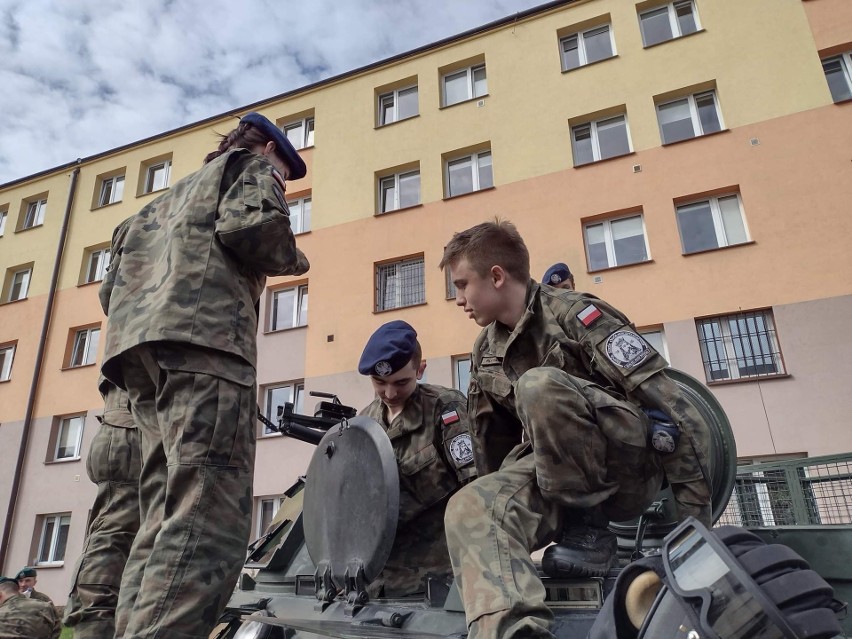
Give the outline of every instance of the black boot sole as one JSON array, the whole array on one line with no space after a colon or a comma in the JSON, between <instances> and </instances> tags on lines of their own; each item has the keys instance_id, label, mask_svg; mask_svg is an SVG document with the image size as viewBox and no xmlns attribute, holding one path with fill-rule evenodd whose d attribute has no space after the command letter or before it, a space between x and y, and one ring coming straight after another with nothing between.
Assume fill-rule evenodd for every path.
<instances>
[{"instance_id":1,"label":"black boot sole","mask_svg":"<svg viewBox=\"0 0 852 639\"><path fill-rule=\"evenodd\" d=\"M575 562L550 556L544 556L542 559L542 569L546 574L552 578L566 578L579 577L583 578L596 577L605 577L615 562L612 559L604 564L584 563Z\"/></svg>"}]
</instances>

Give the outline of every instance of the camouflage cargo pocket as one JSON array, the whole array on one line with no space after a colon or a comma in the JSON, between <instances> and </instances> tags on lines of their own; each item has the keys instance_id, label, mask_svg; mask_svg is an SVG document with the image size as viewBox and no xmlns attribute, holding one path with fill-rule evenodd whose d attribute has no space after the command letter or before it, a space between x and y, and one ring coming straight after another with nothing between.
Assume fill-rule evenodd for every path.
<instances>
[{"instance_id":1,"label":"camouflage cargo pocket","mask_svg":"<svg viewBox=\"0 0 852 639\"><path fill-rule=\"evenodd\" d=\"M416 500L416 504L405 504L407 500L401 499L400 520L412 517L416 512L407 513L402 511L404 506L405 510L421 511L438 502L453 492L458 485L455 475L449 470L433 444L429 444L424 448L409 456L399 461L401 489L409 493Z\"/></svg>"}]
</instances>

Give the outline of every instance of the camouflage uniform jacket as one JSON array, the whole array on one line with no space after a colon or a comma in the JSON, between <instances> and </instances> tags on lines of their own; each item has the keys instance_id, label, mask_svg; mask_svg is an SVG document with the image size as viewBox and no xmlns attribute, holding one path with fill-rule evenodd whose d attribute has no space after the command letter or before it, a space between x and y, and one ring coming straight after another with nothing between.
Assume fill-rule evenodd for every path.
<instances>
[{"instance_id":1,"label":"camouflage uniform jacket","mask_svg":"<svg viewBox=\"0 0 852 639\"><path fill-rule=\"evenodd\" d=\"M266 275L302 274L308 270L307 260L296 247L289 219L289 212L274 167L263 157L241 148L227 152L179 182L117 228L113 240L110 266L100 290L100 302L110 321L106 330L104 373L115 382L115 357L142 343L161 341L182 343L226 353L254 368L256 361L257 302L264 288Z\"/></svg>"},{"instance_id":2,"label":"camouflage uniform jacket","mask_svg":"<svg viewBox=\"0 0 852 639\"><path fill-rule=\"evenodd\" d=\"M53 606L53 602L51 598L45 594L35 590L35 589L30 590L29 598L31 599L45 602L49 603Z\"/></svg>"},{"instance_id":3,"label":"camouflage uniform jacket","mask_svg":"<svg viewBox=\"0 0 852 639\"><path fill-rule=\"evenodd\" d=\"M523 426L518 418L515 404L514 383L533 367L555 367L573 376L593 382L614 396L648 408L656 408L668 414L689 437L681 437L676 451L661 457L669 482L693 486L685 492L674 491L682 515L695 514L709 505L709 490L706 485L707 430L697 412L683 400L682 390L663 372L668 363L640 336L622 313L592 295L555 288L532 281L528 290L526 310L513 331L495 321L483 330L474 345L468 407L477 469L480 476L497 470L505 457L521 440Z\"/></svg>"},{"instance_id":4,"label":"camouflage uniform jacket","mask_svg":"<svg viewBox=\"0 0 852 639\"><path fill-rule=\"evenodd\" d=\"M396 538L383 576L387 596L394 596L417 592L426 573L451 573L443 526L444 512L449 497L475 476L475 470L464 397L459 391L429 384L419 384L401 411L389 424L384 405L378 397L360 413L376 420L388 434L397 460L400 482L400 511Z\"/></svg>"},{"instance_id":5,"label":"camouflage uniform jacket","mask_svg":"<svg viewBox=\"0 0 852 639\"><path fill-rule=\"evenodd\" d=\"M57 639L62 629L54 606L50 603L28 598L22 595L13 595L0 605L0 639Z\"/></svg>"}]
</instances>

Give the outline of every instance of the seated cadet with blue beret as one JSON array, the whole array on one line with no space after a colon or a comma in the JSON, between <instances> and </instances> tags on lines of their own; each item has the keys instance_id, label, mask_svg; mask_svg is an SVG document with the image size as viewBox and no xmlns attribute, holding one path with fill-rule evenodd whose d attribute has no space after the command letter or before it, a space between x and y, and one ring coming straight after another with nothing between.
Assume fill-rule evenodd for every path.
<instances>
[{"instance_id":1,"label":"seated cadet with blue beret","mask_svg":"<svg viewBox=\"0 0 852 639\"><path fill-rule=\"evenodd\" d=\"M395 597L424 592L426 575L448 579L452 572L444 531L444 513L449 497L475 476L465 397L459 391L431 384L419 384L426 366L416 332L407 322L397 320L382 325L370 338L359 361L359 373L370 376L377 398L360 413L376 420L389 435L398 464L400 481L400 510L396 538L384 570L371 585L372 595L377 596L383 586L385 596Z\"/></svg>"},{"instance_id":2,"label":"seated cadet with blue beret","mask_svg":"<svg viewBox=\"0 0 852 639\"><path fill-rule=\"evenodd\" d=\"M556 263L547 269L541 281L543 284L547 284L556 288L561 288L567 290L575 290L575 284L574 277L569 268L565 263Z\"/></svg>"}]
</instances>

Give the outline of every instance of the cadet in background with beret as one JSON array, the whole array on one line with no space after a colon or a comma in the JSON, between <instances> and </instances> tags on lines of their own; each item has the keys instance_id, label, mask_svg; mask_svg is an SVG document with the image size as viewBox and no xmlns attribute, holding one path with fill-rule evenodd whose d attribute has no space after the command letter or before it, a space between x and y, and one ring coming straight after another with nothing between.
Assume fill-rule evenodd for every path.
<instances>
[{"instance_id":1,"label":"cadet in background with beret","mask_svg":"<svg viewBox=\"0 0 852 639\"><path fill-rule=\"evenodd\" d=\"M542 283L558 288L569 290L575 290L575 284L574 277L569 268L565 263L556 263L547 269L542 279Z\"/></svg>"},{"instance_id":2,"label":"cadet in background with beret","mask_svg":"<svg viewBox=\"0 0 852 639\"><path fill-rule=\"evenodd\" d=\"M32 599L43 601L53 605L52 599L45 594L35 590L35 586L37 582L37 570L32 567L26 567L19 571L16 577L21 593Z\"/></svg>"},{"instance_id":3,"label":"cadet in background with beret","mask_svg":"<svg viewBox=\"0 0 852 639\"><path fill-rule=\"evenodd\" d=\"M424 592L426 575L448 580L452 573L444 531L444 514L449 497L475 476L475 471L464 395L457 390L419 382L426 367L416 332L407 322L396 320L383 325L370 337L359 362L359 372L370 377L377 398L359 414L374 418L387 433L391 441L399 469L400 485L400 510L396 538L384 570L370 586L372 596L378 595L383 585L385 596L395 597Z\"/></svg>"},{"instance_id":4,"label":"cadet in background with beret","mask_svg":"<svg viewBox=\"0 0 852 639\"><path fill-rule=\"evenodd\" d=\"M61 626L53 604L36 599L28 598L21 593L18 580L6 577L0 577L0 639L57 639L61 632Z\"/></svg>"}]
</instances>

